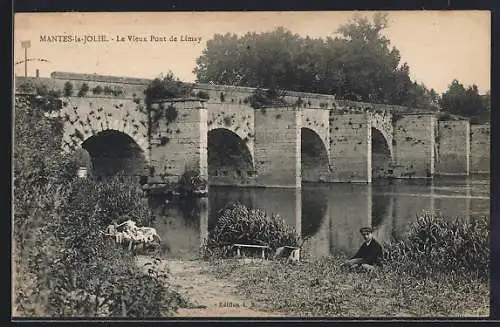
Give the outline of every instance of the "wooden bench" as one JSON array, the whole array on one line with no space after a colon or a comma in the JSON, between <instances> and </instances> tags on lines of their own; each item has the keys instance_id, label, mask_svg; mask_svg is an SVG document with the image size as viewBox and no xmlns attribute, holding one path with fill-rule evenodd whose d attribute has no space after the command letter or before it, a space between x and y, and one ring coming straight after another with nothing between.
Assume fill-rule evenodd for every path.
<instances>
[{"instance_id":1,"label":"wooden bench","mask_svg":"<svg viewBox=\"0 0 500 327\"><path fill-rule=\"evenodd\" d=\"M265 259L265 250L267 249L271 249L267 246L259 245L240 244L233 244L232 247L237 249L237 257L241 257L241 248L260 248L261 250L261 258L264 259Z\"/></svg>"}]
</instances>

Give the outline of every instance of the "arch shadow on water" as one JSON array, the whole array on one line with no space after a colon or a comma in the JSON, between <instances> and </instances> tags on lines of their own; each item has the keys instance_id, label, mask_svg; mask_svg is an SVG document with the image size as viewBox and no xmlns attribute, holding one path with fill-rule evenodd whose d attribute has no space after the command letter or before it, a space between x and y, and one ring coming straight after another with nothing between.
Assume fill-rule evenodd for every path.
<instances>
[{"instance_id":1,"label":"arch shadow on water","mask_svg":"<svg viewBox=\"0 0 500 327\"><path fill-rule=\"evenodd\" d=\"M318 233L328 215L328 189L325 185L317 184L308 184L310 183L302 185L301 198L301 234L303 238L307 239L312 237Z\"/></svg>"}]
</instances>

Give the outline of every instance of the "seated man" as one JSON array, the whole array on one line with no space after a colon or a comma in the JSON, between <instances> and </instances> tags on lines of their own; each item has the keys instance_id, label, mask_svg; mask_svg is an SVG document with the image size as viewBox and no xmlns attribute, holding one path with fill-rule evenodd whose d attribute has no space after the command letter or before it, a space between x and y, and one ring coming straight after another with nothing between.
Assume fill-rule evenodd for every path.
<instances>
[{"instance_id":1,"label":"seated man","mask_svg":"<svg viewBox=\"0 0 500 327\"><path fill-rule=\"evenodd\" d=\"M364 241L360 248L354 256L349 260L341 265L351 268L359 267L367 271L372 271L375 267L375 265L381 266L380 260L382 256L382 248L380 244L374 239L372 233L373 229L369 227L364 227L359 230L364 239Z\"/></svg>"}]
</instances>

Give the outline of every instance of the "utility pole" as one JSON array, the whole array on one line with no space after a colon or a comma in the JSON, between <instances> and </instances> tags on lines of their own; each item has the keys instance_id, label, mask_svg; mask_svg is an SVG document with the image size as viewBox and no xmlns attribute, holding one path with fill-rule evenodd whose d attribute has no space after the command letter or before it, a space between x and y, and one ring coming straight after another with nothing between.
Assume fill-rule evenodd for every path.
<instances>
[{"instance_id":1,"label":"utility pole","mask_svg":"<svg viewBox=\"0 0 500 327\"><path fill-rule=\"evenodd\" d=\"M28 59L27 54L27 50L31 45L30 39L26 41L21 41L21 47L24 48L25 56L25 61L24 59L25 65L25 77L27 77L27 65Z\"/></svg>"}]
</instances>

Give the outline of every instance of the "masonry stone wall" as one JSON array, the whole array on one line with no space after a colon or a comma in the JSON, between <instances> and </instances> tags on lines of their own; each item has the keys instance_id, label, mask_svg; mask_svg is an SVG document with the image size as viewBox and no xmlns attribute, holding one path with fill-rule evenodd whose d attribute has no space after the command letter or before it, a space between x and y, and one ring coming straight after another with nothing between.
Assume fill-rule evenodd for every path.
<instances>
[{"instance_id":1,"label":"masonry stone wall","mask_svg":"<svg viewBox=\"0 0 500 327\"><path fill-rule=\"evenodd\" d=\"M147 118L146 113L138 109L138 105L129 99L117 98L87 97L62 97L62 107L57 115L61 117L63 122L63 138L62 143L64 152L81 152L83 146L89 145L89 141L100 148L102 153L92 153L91 164L86 164L88 172L102 177L122 172L128 175L137 177L146 175L149 156L147 132ZM112 137L120 144L109 145L107 138ZM111 131L115 134L105 134L104 131Z\"/></svg>"},{"instance_id":2,"label":"masonry stone wall","mask_svg":"<svg viewBox=\"0 0 500 327\"><path fill-rule=\"evenodd\" d=\"M149 182L156 183L177 182L182 175L187 170L198 170L203 178L208 178L206 157L207 139L207 125L206 121L207 117L206 110L198 101L171 101L162 103L164 108L171 106L177 111L177 115L176 119L169 122L164 116L159 122L159 126L151 134L151 146L150 163L152 167Z\"/></svg>"},{"instance_id":3,"label":"masonry stone wall","mask_svg":"<svg viewBox=\"0 0 500 327\"><path fill-rule=\"evenodd\" d=\"M73 83L75 95L83 83L87 83L90 89L86 97L72 97L63 112L69 123L80 124L81 137L72 126L64 139L67 148L75 147L80 142L100 131L112 128L132 137L142 150L152 166L149 172L153 182L160 182L170 179L177 179L189 165L207 175L208 171L207 152L208 130L227 129L244 141L252 157L254 169L245 170L240 178L244 185L277 186L299 186L302 176L307 180L334 182L370 182L373 176L372 167L372 127L381 132L386 140L394 161L393 176L401 178L431 177L435 173L452 173L463 170L464 161L458 139L465 137L458 124L450 134L441 133L442 139L438 137L445 123L438 125L433 113L407 114L416 110L407 107L339 100L332 95L287 91L285 98L290 105L286 108L252 109L248 99L256 89L228 85L194 84L194 94L203 91L210 97L204 102L205 108L197 101L175 102L181 113L175 122L161 125L149 141L145 124L144 91L150 80L134 78L56 72L49 78L32 78L16 77L16 87L28 82L35 86L44 84L50 89L62 89L67 81ZM485 129L470 128L470 172L489 172L489 133ZM314 162L301 155L301 138L302 128L310 129L324 142L330 163L328 172L319 166L314 171ZM92 89L99 86L118 92L114 94L92 94ZM89 112L97 108L98 113L105 116L98 118ZM306 165L308 170L303 176L301 171Z\"/></svg>"},{"instance_id":4,"label":"masonry stone wall","mask_svg":"<svg viewBox=\"0 0 500 327\"><path fill-rule=\"evenodd\" d=\"M330 172L329 152L329 139L330 139L328 118L329 116L329 111L325 109L304 108L300 110L302 115L301 119L302 123L301 134L301 169L302 181L307 182L324 182L328 180Z\"/></svg>"},{"instance_id":5,"label":"masonry stone wall","mask_svg":"<svg viewBox=\"0 0 500 327\"><path fill-rule=\"evenodd\" d=\"M469 173L470 136L470 123L466 120L456 121L438 121L438 148L436 162L436 174L443 175L468 175Z\"/></svg>"},{"instance_id":6,"label":"masonry stone wall","mask_svg":"<svg viewBox=\"0 0 500 327\"><path fill-rule=\"evenodd\" d=\"M409 115L399 117L394 123L394 143L395 163L394 176L401 178L429 178L433 176L435 172L435 132L437 121L433 115Z\"/></svg>"},{"instance_id":7,"label":"masonry stone wall","mask_svg":"<svg viewBox=\"0 0 500 327\"><path fill-rule=\"evenodd\" d=\"M301 124L300 120L301 116L300 111L291 107L283 107L279 108L269 108L255 111L255 167L257 174L254 185L261 186L288 187L300 187L301 183L300 128ZM276 119L276 115L280 115L281 119Z\"/></svg>"},{"instance_id":8,"label":"masonry stone wall","mask_svg":"<svg viewBox=\"0 0 500 327\"><path fill-rule=\"evenodd\" d=\"M301 118L302 123L302 127L310 129L316 133L322 141L325 148L329 155L329 141L330 137L329 128L329 111L325 109L306 108L301 110L302 117Z\"/></svg>"},{"instance_id":9,"label":"masonry stone wall","mask_svg":"<svg viewBox=\"0 0 500 327\"><path fill-rule=\"evenodd\" d=\"M367 113L361 113L359 114L342 114L338 115L332 114L330 117L330 155L331 171L330 182L371 182L371 154L370 149L371 145L370 138L371 127Z\"/></svg>"},{"instance_id":10,"label":"masonry stone wall","mask_svg":"<svg viewBox=\"0 0 500 327\"><path fill-rule=\"evenodd\" d=\"M471 125L470 128L470 173L490 173L490 146L491 142L490 135L490 125Z\"/></svg>"},{"instance_id":11,"label":"masonry stone wall","mask_svg":"<svg viewBox=\"0 0 500 327\"><path fill-rule=\"evenodd\" d=\"M128 99L122 99L95 97L70 97L62 99L63 107L59 113L65 123L64 128L63 145L65 150L69 151L80 145L83 141L100 132L106 130L115 130L123 133L131 137L143 151L145 157L149 158L147 130L148 119L145 110L139 108L137 104Z\"/></svg>"},{"instance_id":12,"label":"masonry stone wall","mask_svg":"<svg viewBox=\"0 0 500 327\"><path fill-rule=\"evenodd\" d=\"M286 90L284 99L291 105L302 108L332 109L339 112L364 112L368 111L379 112L395 112L402 113L419 111L420 112L424 111L404 106L368 103L348 100L342 100L336 99L335 95L309 93L305 92L292 91ZM195 91L203 91L209 93L211 99L220 99L222 94L225 102L244 103L245 98L249 96L254 92L255 88L229 85L217 85L211 84L199 83L195 85Z\"/></svg>"},{"instance_id":13,"label":"masonry stone wall","mask_svg":"<svg viewBox=\"0 0 500 327\"><path fill-rule=\"evenodd\" d=\"M368 103L348 100L342 100L336 99L335 95L319 94L304 92L291 91L287 90L285 98L291 105L295 105L302 108L319 108L350 112L359 111L364 111L381 112L386 111L404 113L417 111L417 109L404 106ZM101 84L102 86L106 85L115 86L120 85L124 87L124 94L128 97L132 97L134 92L138 96L143 96L143 92L147 85L152 80L139 78L76 73L64 72L55 72L51 74L51 78L45 78L50 82L55 82L64 84L65 81L70 81L79 85L84 82L94 86ZM255 88L229 85L219 85L203 83L193 84L195 92L202 91L208 93L210 97L210 101L217 101L236 104L245 104L243 100L254 92ZM16 79L22 80L25 77L16 77ZM296 102L300 99L300 105Z\"/></svg>"},{"instance_id":14,"label":"masonry stone wall","mask_svg":"<svg viewBox=\"0 0 500 327\"><path fill-rule=\"evenodd\" d=\"M208 131L221 128L226 129L236 134L241 140L245 142L253 158L254 154L254 109L248 106L228 103L219 103L209 102L205 104L207 109L208 117L207 119Z\"/></svg>"}]
</instances>

